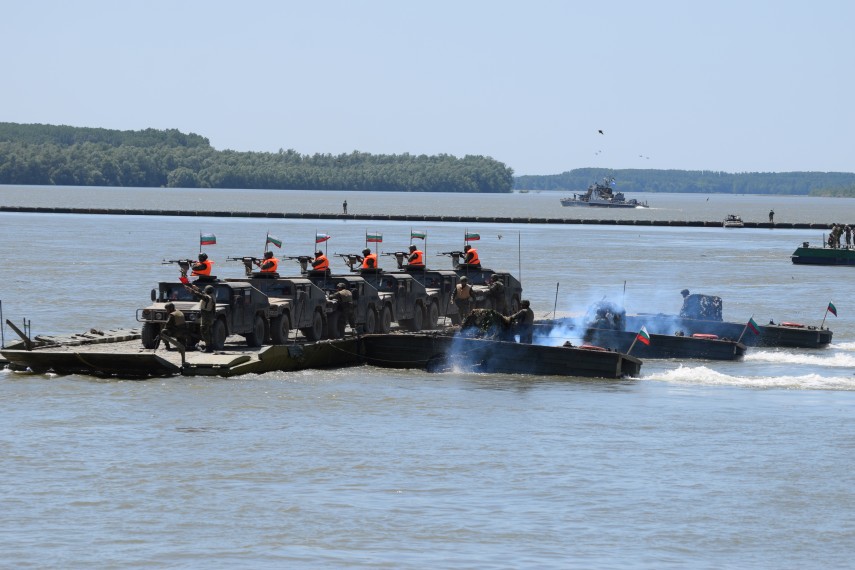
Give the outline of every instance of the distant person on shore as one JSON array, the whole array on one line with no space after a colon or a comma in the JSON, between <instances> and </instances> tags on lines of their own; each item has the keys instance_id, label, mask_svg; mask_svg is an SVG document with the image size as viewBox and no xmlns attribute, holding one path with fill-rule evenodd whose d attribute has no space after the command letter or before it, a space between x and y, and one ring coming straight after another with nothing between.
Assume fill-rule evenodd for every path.
<instances>
[{"instance_id":1,"label":"distant person on shore","mask_svg":"<svg viewBox=\"0 0 855 570\"><path fill-rule=\"evenodd\" d=\"M769 215L769 222L772 223L773 223L774 215L774 211L772 210L770 210Z\"/></svg>"},{"instance_id":2,"label":"distant person on shore","mask_svg":"<svg viewBox=\"0 0 855 570\"><path fill-rule=\"evenodd\" d=\"M348 212L348 205L346 200L344 200L342 205L343 209L343 214L345 214L345 216Z\"/></svg>"}]
</instances>

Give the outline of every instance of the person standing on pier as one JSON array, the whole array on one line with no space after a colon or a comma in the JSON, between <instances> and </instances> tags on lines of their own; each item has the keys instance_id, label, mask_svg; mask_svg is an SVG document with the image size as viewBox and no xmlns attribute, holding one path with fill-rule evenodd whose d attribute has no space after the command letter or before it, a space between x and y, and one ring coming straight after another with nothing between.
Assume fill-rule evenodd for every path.
<instances>
[{"instance_id":1,"label":"person standing on pier","mask_svg":"<svg viewBox=\"0 0 855 570\"><path fill-rule=\"evenodd\" d=\"M348 212L348 205L346 199L343 202L342 206L343 208L343 214L345 214L345 216Z\"/></svg>"},{"instance_id":2,"label":"person standing on pier","mask_svg":"<svg viewBox=\"0 0 855 570\"><path fill-rule=\"evenodd\" d=\"M772 210L770 210L769 215L769 222L772 223L773 223L774 215L774 211Z\"/></svg>"}]
</instances>

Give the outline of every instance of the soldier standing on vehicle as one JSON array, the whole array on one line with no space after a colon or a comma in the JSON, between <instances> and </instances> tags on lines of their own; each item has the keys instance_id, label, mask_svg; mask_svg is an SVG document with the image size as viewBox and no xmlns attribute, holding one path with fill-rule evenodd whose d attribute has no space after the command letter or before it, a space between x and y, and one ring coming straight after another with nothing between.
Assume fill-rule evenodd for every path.
<instances>
[{"instance_id":1,"label":"soldier standing on vehicle","mask_svg":"<svg viewBox=\"0 0 855 570\"><path fill-rule=\"evenodd\" d=\"M361 264L360 269L365 270L372 270L377 269L377 254L372 254L370 249L367 248L362 251L363 256L360 258Z\"/></svg>"},{"instance_id":2,"label":"soldier standing on vehicle","mask_svg":"<svg viewBox=\"0 0 855 570\"><path fill-rule=\"evenodd\" d=\"M419 250L416 245L410 245L409 249L410 253L408 257L408 261L407 268L420 269L425 269L424 256L423 251Z\"/></svg>"},{"instance_id":3,"label":"soldier standing on vehicle","mask_svg":"<svg viewBox=\"0 0 855 570\"><path fill-rule=\"evenodd\" d=\"M351 291L347 289L345 283L341 282L336 285L337 290L329 298L337 302L337 309L339 313L339 330L343 336L345 322L349 324L354 334L357 332L355 321L353 295Z\"/></svg>"},{"instance_id":4,"label":"soldier standing on vehicle","mask_svg":"<svg viewBox=\"0 0 855 570\"><path fill-rule=\"evenodd\" d=\"M453 297L453 300L458 309L461 321L463 321L471 312L472 308L473 294L471 285L468 284L468 278L464 276L460 278L460 282L456 285Z\"/></svg>"},{"instance_id":5,"label":"soldier standing on vehicle","mask_svg":"<svg viewBox=\"0 0 855 570\"><path fill-rule=\"evenodd\" d=\"M187 343L188 332L185 317L182 311L176 309L174 303L170 302L163 306L169 315L160 333L160 337L164 342L168 350L171 342L180 353L181 357L182 367L185 363L185 353L188 342Z\"/></svg>"},{"instance_id":6,"label":"soldier standing on vehicle","mask_svg":"<svg viewBox=\"0 0 855 570\"><path fill-rule=\"evenodd\" d=\"M213 328L216 312L216 303L215 288L211 285L206 286L203 291L194 285L185 285L185 288L200 299L200 332L205 344L205 352L214 352Z\"/></svg>"},{"instance_id":7,"label":"soldier standing on vehicle","mask_svg":"<svg viewBox=\"0 0 855 570\"><path fill-rule=\"evenodd\" d=\"M212 271L213 261L209 260L206 253L200 253L198 256L198 262L194 263L191 268L192 270L191 276L210 276Z\"/></svg>"},{"instance_id":8,"label":"soldier standing on vehicle","mask_svg":"<svg viewBox=\"0 0 855 570\"><path fill-rule=\"evenodd\" d=\"M481 265L477 250L468 244L464 246L464 251L465 255L464 259L463 264L474 267L480 268Z\"/></svg>"},{"instance_id":9,"label":"soldier standing on vehicle","mask_svg":"<svg viewBox=\"0 0 855 570\"><path fill-rule=\"evenodd\" d=\"M534 313L530 308L530 302L527 300L521 300L521 309L513 315L509 317L509 322L516 325L516 329L519 335L519 343L531 344L533 335Z\"/></svg>"},{"instance_id":10,"label":"soldier standing on vehicle","mask_svg":"<svg viewBox=\"0 0 855 570\"><path fill-rule=\"evenodd\" d=\"M313 270L318 271L325 271L329 270L329 261L328 259L321 250L315 251L315 259L311 263Z\"/></svg>"},{"instance_id":11,"label":"soldier standing on vehicle","mask_svg":"<svg viewBox=\"0 0 855 570\"><path fill-rule=\"evenodd\" d=\"M503 315L507 313L505 294L505 288L498 275L493 274L491 280L488 291L488 296L492 301L493 309Z\"/></svg>"}]
</instances>

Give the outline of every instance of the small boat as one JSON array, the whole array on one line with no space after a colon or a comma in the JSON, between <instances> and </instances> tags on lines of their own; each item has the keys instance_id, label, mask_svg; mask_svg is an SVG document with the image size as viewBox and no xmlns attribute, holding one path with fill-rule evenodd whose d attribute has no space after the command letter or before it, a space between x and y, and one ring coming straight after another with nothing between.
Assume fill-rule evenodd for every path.
<instances>
[{"instance_id":1,"label":"small boat","mask_svg":"<svg viewBox=\"0 0 855 570\"><path fill-rule=\"evenodd\" d=\"M728 228L741 228L745 226L740 216L732 214L728 214L723 223L723 227Z\"/></svg>"},{"instance_id":2,"label":"small boat","mask_svg":"<svg viewBox=\"0 0 855 570\"><path fill-rule=\"evenodd\" d=\"M569 207L581 206L592 207L625 208L647 208L649 204L633 199L627 200L622 192L614 193L611 188L614 184L614 177L610 178L604 178L602 182L596 182L588 187L586 192L560 199L562 206Z\"/></svg>"},{"instance_id":3,"label":"small boat","mask_svg":"<svg viewBox=\"0 0 855 570\"><path fill-rule=\"evenodd\" d=\"M849 248L811 247L809 242L803 242L802 246L797 248L791 256L792 264L820 265L846 265L855 266L855 249Z\"/></svg>"}]
</instances>

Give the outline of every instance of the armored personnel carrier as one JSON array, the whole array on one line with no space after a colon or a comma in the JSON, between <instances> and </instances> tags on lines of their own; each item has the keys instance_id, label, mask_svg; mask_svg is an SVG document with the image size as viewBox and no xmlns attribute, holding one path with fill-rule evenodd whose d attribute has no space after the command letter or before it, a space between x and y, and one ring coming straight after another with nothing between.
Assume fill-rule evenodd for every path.
<instances>
[{"instance_id":1,"label":"armored personnel carrier","mask_svg":"<svg viewBox=\"0 0 855 570\"><path fill-rule=\"evenodd\" d=\"M200 280L195 283L202 288L210 284L214 287L217 304L216 317L213 327L213 339L214 349L222 350L228 335L243 335L248 345L255 347L261 346L266 338L267 316L270 305L267 296L249 283L243 282L224 282L214 279ZM190 336L190 346L194 346L201 339L200 326L201 315L199 302L192 292L188 290L182 282L161 282L156 289L151 290L151 305L137 310L136 320L142 323L142 343L145 348L151 349L156 347L162 325L166 322L168 315L165 309L166 303L173 302L176 308L184 313Z\"/></svg>"},{"instance_id":2,"label":"armored personnel carrier","mask_svg":"<svg viewBox=\"0 0 855 570\"><path fill-rule=\"evenodd\" d=\"M453 270L459 277L466 276L475 296L475 308L496 309L488 294L492 275L497 275L504 287L505 303L509 315L519 310L522 293L522 287L518 279L508 272L496 271L480 266L469 265L459 262L465 253L461 251L442 252L438 255L451 257Z\"/></svg>"},{"instance_id":3,"label":"armored personnel carrier","mask_svg":"<svg viewBox=\"0 0 855 570\"><path fill-rule=\"evenodd\" d=\"M228 261L239 261L244 264L245 278L228 278L225 282L247 282L268 296L270 306L267 313L269 325L269 337L273 344L286 344L292 329L299 329L305 338L311 341L316 341L322 339L327 326L327 316L333 308L322 290L309 280L304 278L284 278L274 272L257 272L252 269L262 260L250 256L237 258L227 258Z\"/></svg>"},{"instance_id":4,"label":"armored personnel carrier","mask_svg":"<svg viewBox=\"0 0 855 570\"><path fill-rule=\"evenodd\" d=\"M410 275L425 287L429 302L426 308L426 314L425 329L437 329L440 317L448 317L453 324L460 324L460 317L458 307L454 304L453 299L455 288L459 281L457 273L451 270L443 270L429 269L425 267L409 268L403 263L408 254L404 252L391 252L382 255L394 256L399 270Z\"/></svg>"},{"instance_id":5,"label":"armored personnel carrier","mask_svg":"<svg viewBox=\"0 0 855 570\"><path fill-rule=\"evenodd\" d=\"M381 327L387 322L396 322L400 326L411 331L419 331L423 329L428 317L427 310L431 303L425 286L411 275L403 272L385 272L381 269L359 269L356 264L361 262L361 256L353 254L334 254L343 258L352 272L356 272L369 284L377 290L381 301L380 318Z\"/></svg>"}]
</instances>

